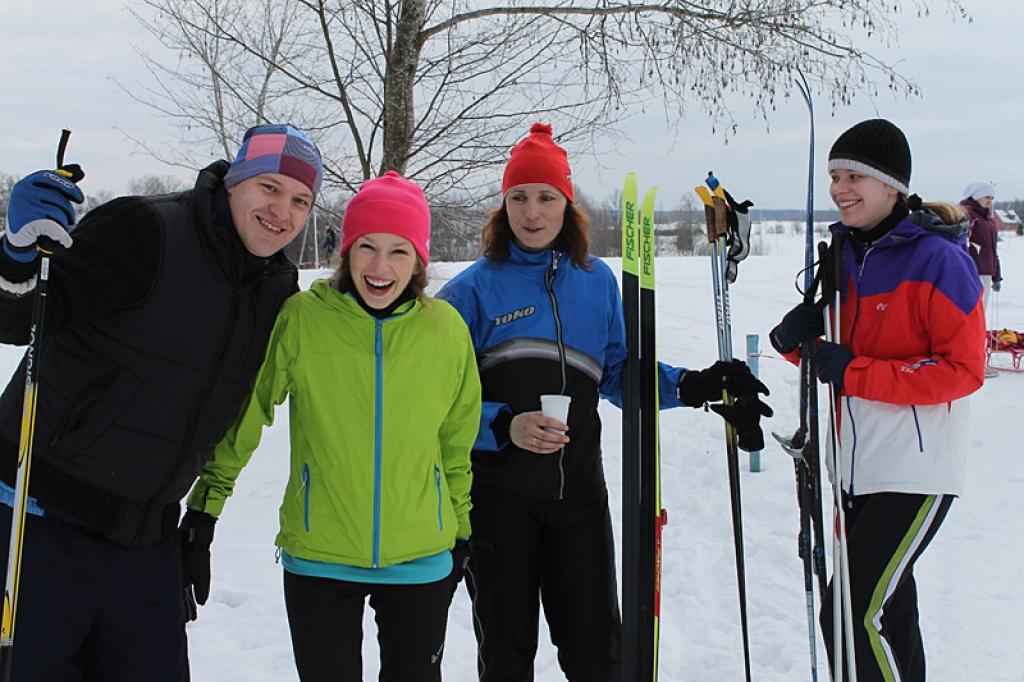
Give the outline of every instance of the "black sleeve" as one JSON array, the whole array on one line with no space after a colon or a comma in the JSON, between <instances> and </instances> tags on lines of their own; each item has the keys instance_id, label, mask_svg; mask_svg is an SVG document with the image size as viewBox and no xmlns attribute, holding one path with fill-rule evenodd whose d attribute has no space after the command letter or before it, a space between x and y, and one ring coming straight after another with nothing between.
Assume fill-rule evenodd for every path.
<instances>
[{"instance_id":1,"label":"black sleeve","mask_svg":"<svg viewBox=\"0 0 1024 682\"><path fill-rule=\"evenodd\" d=\"M74 242L71 248L56 247L51 258L47 300L43 330L44 334L57 334L75 323L141 302L151 291L159 272L161 240L159 215L143 198L125 197L103 204L87 214L72 233ZM19 296L0 291L0 342L18 345L27 344L35 290ZM31 276L0 254L0 276L11 282L23 281Z\"/></svg>"},{"instance_id":2,"label":"black sleeve","mask_svg":"<svg viewBox=\"0 0 1024 682\"><path fill-rule=\"evenodd\" d=\"M507 409L501 409L491 423L491 429L494 434L495 440L499 448L511 442L510 435L510 427L513 416L511 410Z\"/></svg>"}]
</instances>

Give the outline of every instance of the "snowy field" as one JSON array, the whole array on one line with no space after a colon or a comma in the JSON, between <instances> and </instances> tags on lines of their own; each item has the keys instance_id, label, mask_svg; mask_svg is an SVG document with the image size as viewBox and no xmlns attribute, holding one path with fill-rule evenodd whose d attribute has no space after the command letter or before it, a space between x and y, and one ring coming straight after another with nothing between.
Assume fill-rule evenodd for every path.
<instances>
[{"instance_id":1,"label":"snowy field","mask_svg":"<svg viewBox=\"0 0 1024 682\"><path fill-rule=\"evenodd\" d=\"M973 397L969 492L954 505L945 524L917 567L920 601L930 682L1024 681L1024 619L1019 589L1022 561L1024 468L1019 447L1024 374L1001 373ZM662 413L662 481L669 523L664 532L661 679L673 682L733 682L744 679L722 426L716 414L680 409ZM226 507L213 546L213 595L189 630L193 678L196 682L296 680L273 541L288 462L287 411L282 407ZM743 453L742 484L753 679L758 682L791 682L810 679L802 571L796 552L797 513L792 463L768 436L764 472L750 473ZM774 355L766 333L797 300L793 282L803 258L801 240L787 235L772 235L771 247L744 262L732 291L734 346L741 355L748 332L761 336L760 376L771 389L775 416L765 428L790 436L797 423L797 370ZM717 359L708 259L666 258L657 260L659 352L668 363L701 368ZM1024 238L1005 234L1000 249L1006 283L990 325L1024 330ZM461 588L451 609L443 676L449 682L475 681L475 648L468 596ZM617 408L602 402L605 462L616 528L620 514L620 416ZM537 681L564 680L545 631L537 658ZM366 680L376 680L378 667L372 610L365 618L364 670ZM432 266L432 291L466 265L440 263ZM0 345L0 365L8 375L16 365L20 350ZM304 289L320 273L306 272L301 279Z\"/></svg>"}]
</instances>

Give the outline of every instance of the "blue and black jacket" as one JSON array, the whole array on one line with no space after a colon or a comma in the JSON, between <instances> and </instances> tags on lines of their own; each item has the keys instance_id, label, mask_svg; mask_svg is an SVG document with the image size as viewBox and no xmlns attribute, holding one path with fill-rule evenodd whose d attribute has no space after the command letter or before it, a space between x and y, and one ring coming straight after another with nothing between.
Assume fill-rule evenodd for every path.
<instances>
[{"instance_id":1,"label":"blue and black jacket","mask_svg":"<svg viewBox=\"0 0 1024 682\"><path fill-rule=\"evenodd\" d=\"M596 405L602 396L620 406L622 368L626 357L625 334L619 286L611 270L603 261L592 257L587 271L574 264L566 252L550 250L527 252L510 242L508 258L504 261L482 258L447 283L438 294L459 311L469 327L477 356L483 392L481 425L473 451L474 495L492 491L518 494L537 499L557 499L604 494L605 485L601 455L601 425ZM568 418L570 443L557 455L540 455L518 448L508 440L508 424L512 415L540 409L539 395L560 394L572 396ZM660 403L662 408L681 406L675 390L682 368L660 367Z\"/></svg>"}]
</instances>

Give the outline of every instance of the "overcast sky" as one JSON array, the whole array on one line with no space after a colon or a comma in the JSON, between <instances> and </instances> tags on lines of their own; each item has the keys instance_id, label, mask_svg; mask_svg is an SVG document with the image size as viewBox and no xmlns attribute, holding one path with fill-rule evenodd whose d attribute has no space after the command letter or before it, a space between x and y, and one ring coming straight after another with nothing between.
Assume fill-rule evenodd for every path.
<instances>
[{"instance_id":1,"label":"overcast sky","mask_svg":"<svg viewBox=\"0 0 1024 682\"><path fill-rule=\"evenodd\" d=\"M111 79L131 84L147 77L129 42L154 50L152 39L128 13L122 0L84 0L56 3L37 0L2 0L0 31L0 171L20 174L51 165L61 127L74 130L68 158L86 168L85 191L125 191L127 179L144 174L171 174L190 179L192 174L149 160L121 131L146 140L169 141L167 124L120 91ZM927 198L959 199L964 185L977 180L995 181L998 199L1024 197L1024 89L1020 82L1024 56L1021 27L1024 10L1019 0L963 0L974 23L954 22L944 13L919 21L906 14L898 20L904 28L896 54L902 72L921 86L924 97L914 100L894 99L886 93L871 101L863 98L832 116L827 101L818 102L816 158L816 206L829 207L825 161L831 143L841 131L859 120L879 116L891 119L907 133L913 152L912 190ZM665 111L652 110L623 128L631 142L601 152L599 159L579 154L572 159L576 183L591 197L603 198L619 187L627 170L639 171L641 188L660 185L659 207L674 207L712 168L738 196L748 196L764 208L799 208L805 203L808 117L796 90L769 119L770 131L743 100L733 104L740 130L727 144L711 134L711 121L696 112L681 123L666 123Z\"/></svg>"}]
</instances>

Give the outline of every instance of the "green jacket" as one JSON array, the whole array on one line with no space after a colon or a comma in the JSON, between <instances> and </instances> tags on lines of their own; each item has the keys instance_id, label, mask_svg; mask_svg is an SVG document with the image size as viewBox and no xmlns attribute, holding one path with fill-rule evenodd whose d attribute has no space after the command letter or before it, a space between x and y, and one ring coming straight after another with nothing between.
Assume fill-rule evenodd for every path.
<instances>
[{"instance_id":1,"label":"green jacket","mask_svg":"<svg viewBox=\"0 0 1024 682\"><path fill-rule=\"evenodd\" d=\"M472 341L461 316L446 302L430 298L403 303L388 319L376 320L350 296L339 292L326 280L316 280L310 290L293 295L282 307L251 395L236 424L217 447L188 499L188 507L218 516L233 490L236 478L259 443L263 426L273 423L274 407L289 398L291 469L282 505L277 545L294 557L364 567L382 567L436 554L452 547L455 538L470 536L471 450L479 426L481 390Z\"/></svg>"}]
</instances>

